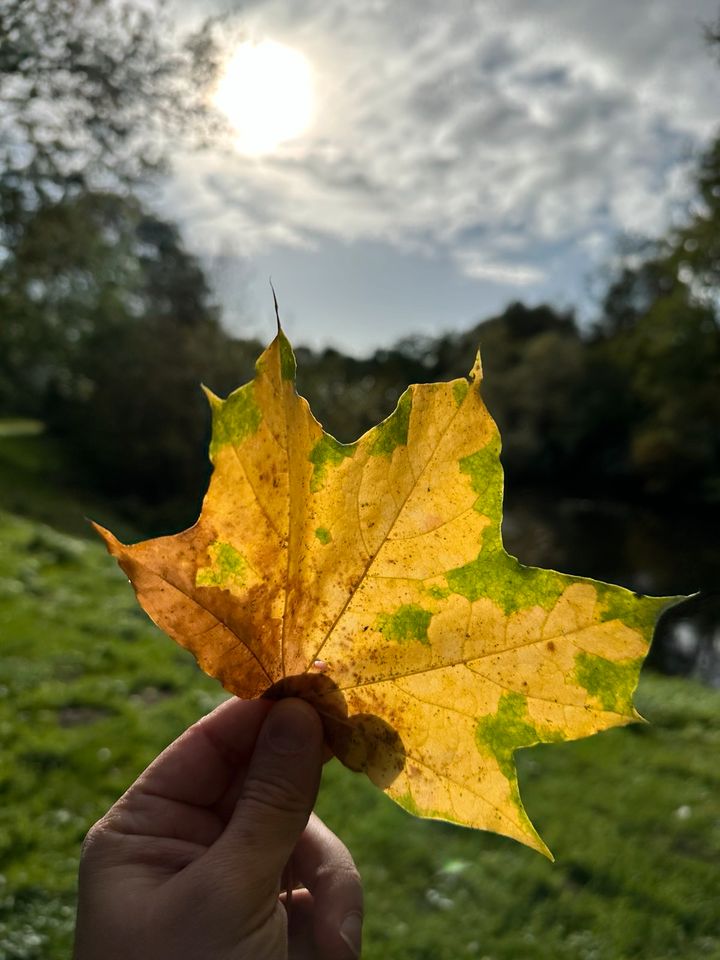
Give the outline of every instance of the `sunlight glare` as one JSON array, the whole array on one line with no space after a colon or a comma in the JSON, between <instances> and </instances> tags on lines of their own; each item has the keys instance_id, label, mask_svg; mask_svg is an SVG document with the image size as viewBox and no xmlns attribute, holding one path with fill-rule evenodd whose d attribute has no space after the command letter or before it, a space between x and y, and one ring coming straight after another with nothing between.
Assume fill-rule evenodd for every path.
<instances>
[{"instance_id":1,"label":"sunlight glare","mask_svg":"<svg viewBox=\"0 0 720 960\"><path fill-rule=\"evenodd\" d=\"M224 114L237 134L236 148L243 153L255 155L271 152L284 142L297 137L309 126L313 111L313 88L311 68L307 58L297 50L274 41L266 40L258 44L245 42L239 45L229 60L213 97L214 104Z\"/></svg>"}]
</instances>

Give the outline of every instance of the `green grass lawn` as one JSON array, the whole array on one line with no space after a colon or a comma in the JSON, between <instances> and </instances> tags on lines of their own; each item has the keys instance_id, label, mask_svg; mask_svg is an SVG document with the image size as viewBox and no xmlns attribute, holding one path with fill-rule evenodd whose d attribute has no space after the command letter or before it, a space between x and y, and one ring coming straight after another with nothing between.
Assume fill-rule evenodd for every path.
<instances>
[{"instance_id":1,"label":"green grass lawn","mask_svg":"<svg viewBox=\"0 0 720 960\"><path fill-rule=\"evenodd\" d=\"M361 778L332 763L326 768L318 811L351 848L363 875L367 891L366 958L373 960L483 960L613 960L720 959L720 694L693 683L645 674L637 703L651 723L615 730L578 743L537 747L520 753L521 786L528 811L558 859L554 864L510 840L410 817ZM9 513L0 513L0 957L12 960L60 960L70 955L78 849L85 831L163 746L224 697L217 684L199 673L191 658L152 626L136 604L131 589L99 543ZM59 495L46 494L48 516L62 509Z\"/></svg>"}]
</instances>

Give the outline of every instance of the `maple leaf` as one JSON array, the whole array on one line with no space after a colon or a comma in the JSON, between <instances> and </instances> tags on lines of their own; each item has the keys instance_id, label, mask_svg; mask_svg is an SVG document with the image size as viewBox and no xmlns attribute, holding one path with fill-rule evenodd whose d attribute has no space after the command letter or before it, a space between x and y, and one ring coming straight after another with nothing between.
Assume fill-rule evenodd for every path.
<instances>
[{"instance_id":1,"label":"maple leaf","mask_svg":"<svg viewBox=\"0 0 720 960\"><path fill-rule=\"evenodd\" d=\"M198 522L185 532L126 546L99 526L98 530L132 582L142 607L163 630L194 654L200 666L236 696L303 696L320 711L329 745L348 767L363 771L407 811L508 835L550 856L525 813L518 788L513 752L536 743L574 739L639 719L631 700L656 620L664 608L679 598L645 598L620 587L523 565L503 550L501 532L503 480L499 433L482 400L480 358L467 379L408 387L391 416L350 445L325 433L295 389L295 358L282 331L257 361L255 379L221 400L208 391L213 420L210 453L214 469Z\"/></svg>"}]
</instances>

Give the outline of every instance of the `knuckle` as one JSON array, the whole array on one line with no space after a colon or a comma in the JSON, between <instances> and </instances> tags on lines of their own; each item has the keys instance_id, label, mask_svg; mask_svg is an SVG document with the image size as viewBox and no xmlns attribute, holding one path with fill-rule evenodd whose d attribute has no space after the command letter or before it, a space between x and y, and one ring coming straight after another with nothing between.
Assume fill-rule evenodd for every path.
<instances>
[{"instance_id":1,"label":"knuckle","mask_svg":"<svg viewBox=\"0 0 720 960\"><path fill-rule=\"evenodd\" d=\"M358 886L358 887L362 886L362 880L359 872L353 861L341 865L338 870L339 875L345 881L347 885Z\"/></svg>"},{"instance_id":2,"label":"knuckle","mask_svg":"<svg viewBox=\"0 0 720 960\"><path fill-rule=\"evenodd\" d=\"M309 805L308 800L303 791L279 773L275 774L266 774L261 778L254 778L246 782L243 792L242 805L248 814L262 815L269 812L281 812L285 814L309 815Z\"/></svg>"},{"instance_id":3,"label":"knuckle","mask_svg":"<svg viewBox=\"0 0 720 960\"><path fill-rule=\"evenodd\" d=\"M348 855L347 859L343 858L328 863L322 866L318 872L319 876L335 885L346 887L362 888L362 880L359 871L352 860Z\"/></svg>"},{"instance_id":4,"label":"knuckle","mask_svg":"<svg viewBox=\"0 0 720 960\"><path fill-rule=\"evenodd\" d=\"M107 827L104 818L91 826L84 838L81 847L81 858L85 860L96 857L102 853L103 848L107 835Z\"/></svg>"},{"instance_id":5,"label":"knuckle","mask_svg":"<svg viewBox=\"0 0 720 960\"><path fill-rule=\"evenodd\" d=\"M84 838L81 847L81 857L83 861L107 858L116 847L118 840L122 835L120 828L121 818L117 805L115 805L100 819L91 826Z\"/></svg>"}]
</instances>

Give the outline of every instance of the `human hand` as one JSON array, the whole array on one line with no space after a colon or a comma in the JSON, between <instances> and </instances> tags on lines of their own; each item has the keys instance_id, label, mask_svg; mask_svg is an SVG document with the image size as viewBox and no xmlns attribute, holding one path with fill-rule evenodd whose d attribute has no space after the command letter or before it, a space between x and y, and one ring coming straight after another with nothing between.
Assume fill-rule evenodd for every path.
<instances>
[{"instance_id":1,"label":"human hand","mask_svg":"<svg viewBox=\"0 0 720 960\"><path fill-rule=\"evenodd\" d=\"M362 903L360 879L348 850L311 811L316 798L322 764L323 738L319 715L303 701L288 698L277 703L232 699L195 724L161 754L89 833L81 856L75 960L286 960L352 960L359 955ZM293 883L303 884L293 894L288 911L280 890L285 870Z\"/></svg>"}]
</instances>

